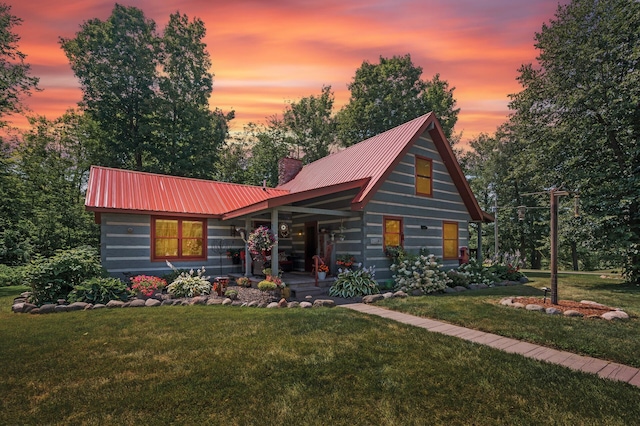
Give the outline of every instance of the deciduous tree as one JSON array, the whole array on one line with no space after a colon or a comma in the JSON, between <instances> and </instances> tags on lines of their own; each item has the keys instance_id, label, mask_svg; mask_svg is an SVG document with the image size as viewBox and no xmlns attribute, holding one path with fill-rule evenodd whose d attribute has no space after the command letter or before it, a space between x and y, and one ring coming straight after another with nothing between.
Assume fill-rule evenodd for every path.
<instances>
[{"instance_id":1,"label":"deciduous tree","mask_svg":"<svg viewBox=\"0 0 640 426\"><path fill-rule=\"evenodd\" d=\"M348 86L351 93L350 100L337 115L340 142L348 146L390 129L419 116L432 111L439 117L446 136L450 138L459 110L455 108L456 101L453 97L454 88L449 88L448 82L441 80L438 73L429 81L422 81L422 68L413 64L411 56L407 55L388 58L380 57L380 64L372 64L365 60L356 72L353 80Z\"/></svg>"}]
</instances>

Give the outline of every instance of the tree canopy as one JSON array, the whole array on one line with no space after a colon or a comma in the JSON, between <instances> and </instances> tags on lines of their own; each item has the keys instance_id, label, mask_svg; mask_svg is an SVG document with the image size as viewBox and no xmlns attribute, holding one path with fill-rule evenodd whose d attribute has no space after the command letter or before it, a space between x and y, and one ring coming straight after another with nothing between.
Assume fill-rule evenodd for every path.
<instances>
[{"instance_id":1,"label":"tree canopy","mask_svg":"<svg viewBox=\"0 0 640 426\"><path fill-rule=\"evenodd\" d=\"M365 60L356 72L352 82L348 85L351 95L348 104L343 107L337 115L339 139L344 146L349 146L383 132L426 113L433 111L439 119L447 138L451 137L459 110L455 108L456 102L453 96L454 88L449 88L448 82L441 80L438 73L429 81L422 81L422 68L414 65L409 54L390 58L380 57L380 64L372 64Z\"/></svg>"},{"instance_id":2,"label":"tree canopy","mask_svg":"<svg viewBox=\"0 0 640 426\"><path fill-rule=\"evenodd\" d=\"M7 125L2 119L5 115L22 111L22 97L30 95L32 90L37 90L38 78L30 75L31 69L29 64L25 63L26 55L18 49L19 35L14 32L14 28L22 23L21 19L11 14L11 6L4 3L0 3L0 126Z\"/></svg>"},{"instance_id":3,"label":"tree canopy","mask_svg":"<svg viewBox=\"0 0 640 426\"><path fill-rule=\"evenodd\" d=\"M210 111L208 104L212 89L211 61L202 40L205 34L204 24L198 18L190 22L186 15L178 13L172 14L163 35L157 35L155 21L146 18L140 9L116 4L110 17L105 22L95 18L85 22L74 38L59 40L83 89L83 108L97 122L105 137L103 146L96 154L97 164L196 177L212 177L211 165L217 158L218 150L228 133L227 121L233 118L233 112L225 114L218 110Z\"/></svg>"},{"instance_id":4,"label":"tree canopy","mask_svg":"<svg viewBox=\"0 0 640 426\"><path fill-rule=\"evenodd\" d=\"M579 193L582 215L579 221L568 221L573 228L565 233L569 245L581 245L584 251L596 249L600 254L625 252L626 270L631 281L638 282L640 278L640 143L640 2L627 0L601 2L590 0L574 0L568 4L559 6L555 15L535 36L535 46L539 52L536 64L524 64L519 70L519 80L523 90L511 96L512 117L501 129L506 138L499 149L508 155L506 164L512 165L507 181L494 180L495 184L503 187L521 183L520 192L541 191L554 187ZM543 249L542 241L531 243Z\"/></svg>"}]
</instances>

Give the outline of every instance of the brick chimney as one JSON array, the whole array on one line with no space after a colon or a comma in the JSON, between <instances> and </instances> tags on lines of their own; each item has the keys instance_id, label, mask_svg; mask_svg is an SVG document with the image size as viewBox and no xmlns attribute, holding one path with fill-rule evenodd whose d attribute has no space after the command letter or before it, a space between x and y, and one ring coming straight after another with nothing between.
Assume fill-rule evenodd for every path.
<instances>
[{"instance_id":1,"label":"brick chimney","mask_svg":"<svg viewBox=\"0 0 640 426\"><path fill-rule=\"evenodd\" d=\"M302 160L287 157L279 160L278 165L278 185L282 185L292 180L299 173L303 166Z\"/></svg>"}]
</instances>

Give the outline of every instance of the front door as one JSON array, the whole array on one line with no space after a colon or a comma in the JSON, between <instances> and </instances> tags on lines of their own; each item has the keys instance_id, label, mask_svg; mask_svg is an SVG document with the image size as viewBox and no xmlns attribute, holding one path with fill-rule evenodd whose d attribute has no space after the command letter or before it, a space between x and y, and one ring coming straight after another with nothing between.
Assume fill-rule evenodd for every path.
<instances>
[{"instance_id":1,"label":"front door","mask_svg":"<svg viewBox=\"0 0 640 426\"><path fill-rule=\"evenodd\" d=\"M313 256L317 254L317 222L305 222L305 271L312 271L314 262L313 261Z\"/></svg>"}]
</instances>

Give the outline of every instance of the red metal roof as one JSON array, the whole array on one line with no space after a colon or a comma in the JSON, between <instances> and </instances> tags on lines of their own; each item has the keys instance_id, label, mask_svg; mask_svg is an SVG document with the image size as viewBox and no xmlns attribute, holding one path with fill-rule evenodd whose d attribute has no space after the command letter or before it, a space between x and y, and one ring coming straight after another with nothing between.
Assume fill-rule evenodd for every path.
<instances>
[{"instance_id":1,"label":"red metal roof","mask_svg":"<svg viewBox=\"0 0 640 426\"><path fill-rule=\"evenodd\" d=\"M353 202L357 203L364 200L388 171L399 161L415 139L425 131L427 122L433 114L429 113L399 126L354 145L346 149L328 156L304 166L295 178L289 182L276 188L288 190L294 193L369 178L370 180Z\"/></svg>"},{"instance_id":2,"label":"red metal roof","mask_svg":"<svg viewBox=\"0 0 640 426\"><path fill-rule=\"evenodd\" d=\"M86 208L95 212L114 211L145 212L156 212L182 214L193 214L209 216L220 216L228 212L277 196L288 194L287 190L269 188L265 190L261 187L163 175L102 167L92 166L85 201Z\"/></svg>"},{"instance_id":3,"label":"red metal roof","mask_svg":"<svg viewBox=\"0 0 640 426\"><path fill-rule=\"evenodd\" d=\"M149 212L214 216L226 219L256 212L270 208L355 188L362 188L352 201L352 210L362 210L371 198L419 137L425 132L429 133L473 220L486 222L494 219L481 210L475 198L435 115L430 113L307 165L291 181L276 188L268 188L170 176L93 166L91 170L85 203L86 209L98 212L112 211Z\"/></svg>"},{"instance_id":4,"label":"red metal roof","mask_svg":"<svg viewBox=\"0 0 640 426\"><path fill-rule=\"evenodd\" d=\"M493 218L481 210L477 201L434 114L429 113L354 145L344 150L321 159L307 165L288 183L278 186L277 189L289 190L292 194L327 187L335 187L340 184L358 180L369 179L358 194L352 201L352 210L361 210L421 135L428 131L441 157L471 216L474 221L491 222Z\"/></svg>"}]
</instances>

